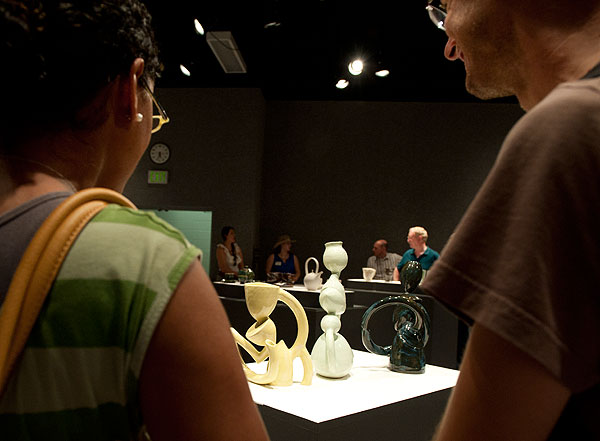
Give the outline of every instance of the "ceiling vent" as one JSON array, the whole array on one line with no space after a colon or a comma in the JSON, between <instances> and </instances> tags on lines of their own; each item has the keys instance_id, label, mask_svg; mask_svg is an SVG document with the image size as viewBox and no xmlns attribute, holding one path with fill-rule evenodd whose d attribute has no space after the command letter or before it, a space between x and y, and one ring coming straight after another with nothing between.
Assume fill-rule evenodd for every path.
<instances>
[{"instance_id":1,"label":"ceiling vent","mask_svg":"<svg viewBox=\"0 0 600 441\"><path fill-rule=\"evenodd\" d=\"M227 73L245 73L247 72L245 63L235 41L230 31L218 31L216 32L206 32L206 38L207 42L226 74Z\"/></svg>"}]
</instances>

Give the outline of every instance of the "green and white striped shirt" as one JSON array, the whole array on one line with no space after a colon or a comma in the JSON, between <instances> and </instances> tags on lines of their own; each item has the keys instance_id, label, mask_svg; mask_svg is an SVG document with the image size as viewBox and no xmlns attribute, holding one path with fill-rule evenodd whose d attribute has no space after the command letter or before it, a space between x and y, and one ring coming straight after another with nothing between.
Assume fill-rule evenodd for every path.
<instances>
[{"instance_id":1,"label":"green and white striped shirt","mask_svg":"<svg viewBox=\"0 0 600 441\"><path fill-rule=\"evenodd\" d=\"M152 335L177 285L193 260L201 256L201 251L190 244L180 232L151 213L133 210L110 204L87 225L73 246L63 264L30 336L19 364L0 400L0 440L126 440L135 438L142 424L138 402L138 381L145 354Z\"/></svg>"}]
</instances>

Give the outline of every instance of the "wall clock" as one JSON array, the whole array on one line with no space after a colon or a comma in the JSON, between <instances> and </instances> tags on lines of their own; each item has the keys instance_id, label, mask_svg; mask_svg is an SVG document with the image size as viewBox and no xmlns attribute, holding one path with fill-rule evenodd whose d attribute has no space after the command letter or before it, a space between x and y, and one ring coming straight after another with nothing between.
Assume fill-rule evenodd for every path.
<instances>
[{"instance_id":1,"label":"wall clock","mask_svg":"<svg viewBox=\"0 0 600 441\"><path fill-rule=\"evenodd\" d=\"M170 149L167 144L161 143L157 143L152 145L149 151L150 158L153 162L157 164L161 164L166 163L170 156Z\"/></svg>"}]
</instances>

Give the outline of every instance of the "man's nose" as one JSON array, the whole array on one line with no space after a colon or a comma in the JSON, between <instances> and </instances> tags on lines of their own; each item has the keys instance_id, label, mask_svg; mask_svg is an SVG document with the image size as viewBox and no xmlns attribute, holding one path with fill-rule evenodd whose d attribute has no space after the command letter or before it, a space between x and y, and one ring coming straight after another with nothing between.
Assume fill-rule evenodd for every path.
<instances>
[{"instance_id":1,"label":"man's nose","mask_svg":"<svg viewBox=\"0 0 600 441\"><path fill-rule=\"evenodd\" d=\"M457 49L456 40L448 36L448 40L445 46L444 53L445 57L449 60L454 61L458 59L459 57Z\"/></svg>"}]
</instances>

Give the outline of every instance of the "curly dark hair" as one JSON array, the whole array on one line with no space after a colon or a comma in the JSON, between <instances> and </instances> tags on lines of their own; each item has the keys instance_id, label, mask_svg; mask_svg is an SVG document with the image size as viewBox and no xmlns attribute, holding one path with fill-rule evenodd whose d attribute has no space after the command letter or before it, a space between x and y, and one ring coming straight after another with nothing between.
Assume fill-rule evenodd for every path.
<instances>
[{"instance_id":1,"label":"curly dark hair","mask_svg":"<svg viewBox=\"0 0 600 441\"><path fill-rule=\"evenodd\" d=\"M136 57L144 58L145 64L143 79L154 80L160 69L158 50L151 25L151 18L145 6L139 0L79 0L67 2L52 0L30 0L26 1L0 0L0 56L3 66L0 70L0 83L3 87L3 103L0 107L0 131L4 148L9 139L28 129L46 129L54 127L91 128L103 121L98 115L81 117L80 111L88 105L100 90L121 74L128 73L131 65Z\"/></svg>"}]
</instances>

